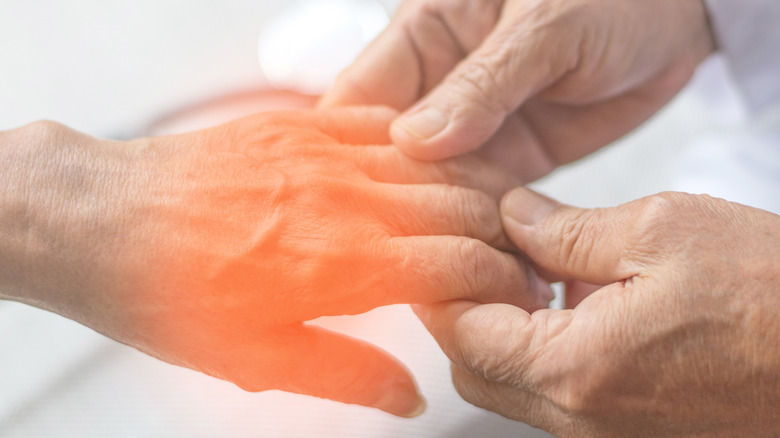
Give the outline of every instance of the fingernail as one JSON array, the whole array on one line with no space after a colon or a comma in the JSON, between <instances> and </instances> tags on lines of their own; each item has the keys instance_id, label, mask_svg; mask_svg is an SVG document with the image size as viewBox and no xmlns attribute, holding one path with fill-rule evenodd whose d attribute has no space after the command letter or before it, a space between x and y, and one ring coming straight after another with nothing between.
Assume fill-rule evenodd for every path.
<instances>
[{"instance_id":1,"label":"fingernail","mask_svg":"<svg viewBox=\"0 0 780 438\"><path fill-rule=\"evenodd\" d=\"M373 407L398 416L406 418L413 418L418 416L425 412L427 405L426 401L415 389L411 389L405 385L396 383L389 386L382 396L373 406Z\"/></svg>"},{"instance_id":2,"label":"fingernail","mask_svg":"<svg viewBox=\"0 0 780 438\"><path fill-rule=\"evenodd\" d=\"M441 110L434 108L427 108L423 110L404 117L397 121L398 126L412 136L420 140L428 140L441 132L446 128L449 123L449 119Z\"/></svg>"},{"instance_id":3,"label":"fingernail","mask_svg":"<svg viewBox=\"0 0 780 438\"><path fill-rule=\"evenodd\" d=\"M523 188L518 188L505 195L501 205L502 215L511 219L524 225L532 226L540 222L550 214L557 204L552 200L537 193L531 190Z\"/></svg>"}]
</instances>

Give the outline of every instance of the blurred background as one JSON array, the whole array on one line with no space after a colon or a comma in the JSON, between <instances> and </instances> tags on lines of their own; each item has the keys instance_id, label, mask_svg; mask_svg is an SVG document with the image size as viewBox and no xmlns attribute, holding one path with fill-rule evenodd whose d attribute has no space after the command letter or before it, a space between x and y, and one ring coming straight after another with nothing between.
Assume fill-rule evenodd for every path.
<instances>
[{"instance_id":1,"label":"blurred background","mask_svg":"<svg viewBox=\"0 0 780 438\"><path fill-rule=\"evenodd\" d=\"M264 109L310 107L315 98L284 91L269 91L270 85L316 95L387 21L398 2L394 0L302 1L242 0L201 1L167 0L104 1L4 0L0 4L0 129L8 129L41 119L52 119L94 136L122 139L205 127ZM102 437L161 436L366 437L543 437L548 435L466 404L457 396L450 381L447 360L406 306L386 307L358 317L326 319L324 324L378 344L400 358L413 371L429 404L428 412L418 419L402 420L368 409L274 391L252 395L228 383L155 360L61 317L15 303L0 302L0 435L7 437L54 436ZM711 162L715 150L726 161L733 161L728 144L713 149L707 138L735 138L745 124L744 112L719 59L712 59L690 87L655 118L627 138L577 164L562 169L534 185L543 192L568 203L589 207L614 205L661 191L690 186L694 191L711 192L734 185L706 175L728 175Z\"/></svg>"}]
</instances>

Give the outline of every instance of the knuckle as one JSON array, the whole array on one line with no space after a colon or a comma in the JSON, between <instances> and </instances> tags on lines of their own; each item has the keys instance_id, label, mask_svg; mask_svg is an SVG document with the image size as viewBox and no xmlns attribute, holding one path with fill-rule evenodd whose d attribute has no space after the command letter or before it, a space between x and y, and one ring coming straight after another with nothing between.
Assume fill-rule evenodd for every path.
<instances>
[{"instance_id":1,"label":"knuckle","mask_svg":"<svg viewBox=\"0 0 780 438\"><path fill-rule=\"evenodd\" d=\"M490 381L506 383L512 383L518 380L516 377L516 359L517 355L514 349L498 348L492 348L489 343L487 346L482 346L478 354L471 354L464 362L464 367L473 373L481 377ZM507 333L502 330L496 330L496 335L502 336L502 339L511 339L512 333ZM478 338L473 341L484 344L484 338Z\"/></svg>"},{"instance_id":2,"label":"knuckle","mask_svg":"<svg viewBox=\"0 0 780 438\"><path fill-rule=\"evenodd\" d=\"M50 120L43 120L37 121L28 125L30 128L39 130L43 132L58 132L68 128L58 122Z\"/></svg>"},{"instance_id":3,"label":"knuckle","mask_svg":"<svg viewBox=\"0 0 780 438\"><path fill-rule=\"evenodd\" d=\"M459 86L455 90L467 97L470 105L480 105L476 110L492 113L507 113L512 109L500 97L505 94L506 90L502 90L501 82L499 76L501 69L497 67L503 63L505 57L501 52L491 54L482 54L461 65L456 72L452 80ZM476 109L470 108L470 112Z\"/></svg>"},{"instance_id":4,"label":"knuckle","mask_svg":"<svg viewBox=\"0 0 780 438\"><path fill-rule=\"evenodd\" d=\"M459 199L461 207L464 211L463 219L474 228L480 228L489 227L495 229L499 232L502 232L501 224L497 202L485 194L476 190L466 189L460 189Z\"/></svg>"},{"instance_id":5,"label":"knuckle","mask_svg":"<svg viewBox=\"0 0 780 438\"><path fill-rule=\"evenodd\" d=\"M607 389L603 379L596 378L589 372L596 368L587 365L583 368L565 376L559 376L558 381L548 388L546 393L553 405L570 417L586 418L595 415L604 405L603 397L610 396L604 393Z\"/></svg>"},{"instance_id":6,"label":"knuckle","mask_svg":"<svg viewBox=\"0 0 780 438\"><path fill-rule=\"evenodd\" d=\"M706 248L714 242L727 235L739 221L739 214L735 212L734 205L725 200L713 198L705 195L695 195L673 192L665 192L636 201L638 213L632 237L639 244L635 246L640 252L636 255L647 258L668 257L696 252L702 257L706 256ZM706 240L700 239L702 227L707 227L710 231Z\"/></svg>"},{"instance_id":7,"label":"knuckle","mask_svg":"<svg viewBox=\"0 0 780 438\"><path fill-rule=\"evenodd\" d=\"M491 262L493 258L491 253L493 249L483 242L475 239L468 238L460 239L460 244L457 257L455 259L457 264L456 271L460 273L462 281L466 287L468 297L476 301L482 302L486 301L484 295L492 290L496 280L494 273L495 269Z\"/></svg>"},{"instance_id":8,"label":"knuckle","mask_svg":"<svg viewBox=\"0 0 780 438\"><path fill-rule=\"evenodd\" d=\"M523 356L525 343L520 339L516 342L508 343L506 339L516 339L522 333L521 329L508 322L497 313L491 312L475 312L471 311L464 314L455 327L455 336L460 347L460 363L463 369L472 374L491 381L513 384L518 380L516 375L520 361Z\"/></svg>"},{"instance_id":9,"label":"knuckle","mask_svg":"<svg viewBox=\"0 0 780 438\"><path fill-rule=\"evenodd\" d=\"M593 224L598 223L599 210L594 210L589 213L581 211L573 217L567 217L565 221L559 224L555 228L560 230L560 242L558 258L562 261L562 265L572 271L586 271L590 264L590 255L593 246L597 241Z\"/></svg>"},{"instance_id":10,"label":"knuckle","mask_svg":"<svg viewBox=\"0 0 780 438\"><path fill-rule=\"evenodd\" d=\"M498 202L486 194L476 191L472 191L473 195L473 200L470 204L471 215L473 227L480 230L480 238L489 245L496 248L507 248L506 238L501 219Z\"/></svg>"},{"instance_id":11,"label":"knuckle","mask_svg":"<svg viewBox=\"0 0 780 438\"><path fill-rule=\"evenodd\" d=\"M73 134L77 133L61 123L49 120L43 120L31 123L23 127L22 130L23 135L27 135L40 140L35 141L39 143L41 138L45 141L53 142L58 139L67 134Z\"/></svg>"},{"instance_id":12,"label":"knuckle","mask_svg":"<svg viewBox=\"0 0 780 438\"><path fill-rule=\"evenodd\" d=\"M558 404L564 412L576 417L584 416L587 412L589 404L588 400L589 398L579 387L573 388L569 387L559 398Z\"/></svg>"},{"instance_id":13,"label":"knuckle","mask_svg":"<svg viewBox=\"0 0 780 438\"><path fill-rule=\"evenodd\" d=\"M706 195L694 195L678 192L664 192L640 200L643 208L643 215L654 220L652 223L656 223L660 226L668 226L673 224L680 223L680 219L690 220L692 215L698 215L707 214L709 210L721 209L731 204L727 201Z\"/></svg>"},{"instance_id":14,"label":"knuckle","mask_svg":"<svg viewBox=\"0 0 780 438\"><path fill-rule=\"evenodd\" d=\"M552 395L552 401L571 417L587 418L596 416L610 410L613 400L607 400L616 394L611 388L614 383L605 370L592 375L582 375L586 373L579 373L575 376L568 377L557 393ZM611 367L602 363L603 369L613 371ZM594 366L587 369L594 370Z\"/></svg>"},{"instance_id":15,"label":"knuckle","mask_svg":"<svg viewBox=\"0 0 780 438\"><path fill-rule=\"evenodd\" d=\"M480 286L478 279L483 266L485 262L485 250L481 242L471 239L461 240L458 253L457 262L460 266L460 271L470 291L474 293Z\"/></svg>"},{"instance_id":16,"label":"knuckle","mask_svg":"<svg viewBox=\"0 0 780 438\"><path fill-rule=\"evenodd\" d=\"M644 198L639 201L639 208L641 223L644 227L643 231L653 231L658 228L670 225L674 222L674 216L683 203L683 199L680 193L666 192Z\"/></svg>"},{"instance_id":17,"label":"knuckle","mask_svg":"<svg viewBox=\"0 0 780 438\"><path fill-rule=\"evenodd\" d=\"M638 243L637 248L655 248L660 246L665 247L670 243L663 236L673 236L680 237L679 227L686 220L685 216L686 205L690 203L682 193L666 192L644 198L636 201L635 220L631 237L633 241Z\"/></svg>"}]
</instances>

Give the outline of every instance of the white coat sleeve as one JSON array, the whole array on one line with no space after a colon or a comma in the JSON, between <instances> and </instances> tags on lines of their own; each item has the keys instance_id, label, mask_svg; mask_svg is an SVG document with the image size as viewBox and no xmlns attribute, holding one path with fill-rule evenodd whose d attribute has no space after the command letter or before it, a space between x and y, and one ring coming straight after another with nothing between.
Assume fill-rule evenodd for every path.
<instances>
[{"instance_id":1,"label":"white coat sleeve","mask_svg":"<svg viewBox=\"0 0 780 438\"><path fill-rule=\"evenodd\" d=\"M724 54L732 74L751 109L758 110L780 102L780 0L705 0L720 51Z\"/></svg>"}]
</instances>

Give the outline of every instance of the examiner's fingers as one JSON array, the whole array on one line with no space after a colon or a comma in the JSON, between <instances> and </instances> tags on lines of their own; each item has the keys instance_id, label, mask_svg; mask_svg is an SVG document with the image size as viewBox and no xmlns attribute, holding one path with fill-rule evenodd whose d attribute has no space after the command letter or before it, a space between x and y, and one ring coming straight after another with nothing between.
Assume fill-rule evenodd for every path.
<instances>
[{"instance_id":1,"label":"examiner's fingers","mask_svg":"<svg viewBox=\"0 0 780 438\"><path fill-rule=\"evenodd\" d=\"M342 402L376 408L401 417L412 417L422 414L426 406L409 371L396 359L386 352L368 343L316 327L292 326L275 332L270 339L262 339L260 347L249 345L229 349L227 354L235 356L233 361L223 356L217 359L226 364L233 364L229 370L220 370L222 377L232 381L244 389L253 392L275 389L314 396ZM273 343L272 348L267 347L267 343Z\"/></svg>"},{"instance_id":2,"label":"examiner's fingers","mask_svg":"<svg viewBox=\"0 0 780 438\"><path fill-rule=\"evenodd\" d=\"M411 41L403 30L392 24L359 56L355 63L339 74L333 86L321 99L319 105L321 109L353 105L386 105L399 110L403 110L412 104L418 97L419 84L422 79L420 66L421 62Z\"/></svg>"},{"instance_id":3,"label":"examiner's fingers","mask_svg":"<svg viewBox=\"0 0 780 438\"><path fill-rule=\"evenodd\" d=\"M554 52L549 49L561 39L554 29L542 27L529 32L522 27L531 21L519 14L505 14L491 35L424 98L402 116L394 122L391 132L394 142L408 154L418 159L438 160L477 149L497 131L507 116L518 108L528 97L556 80L565 73L565 64L559 59L575 59L567 44L559 44Z\"/></svg>"},{"instance_id":4,"label":"examiner's fingers","mask_svg":"<svg viewBox=\"0 0 780 438\"><path fill-rule=\"evenodd\" d=\"M449 71L470 52L479 46L495 25L500 13L502 1L488 0L458 0L442 2L404 2L388 27L358 58L354 63L340 74L334 85L321 100L320 108L349 105L388 105L399 110L407 109L444 78Z\"/></svg>"},{"instance_id":5,"label":"examiner's fingers","mask_svg":"<svg viewBox=\"0 0 780 438\"><path fill-rule=\"evenodd\" d=\"M395 302L383 304L416 303L430 303L452 300L467 300L483 303L507 303L530 310L546 308L554 296L550 288L520 257L497 250L478 240L463 237L447 236L426 237L392 237L388 254L391 269L387 269L384 287L388 291L384 294L393 298Z\"/></svg>"},{"instance_id":6,"label":"examiner's fingers","mask_svg":"<svg viewBox=\"0 0 780 438\"><path fill-rule=\"evenodd\" d=\"M531 141L541 144L541 149L550 154L548 158L556 165L572 162L585 156L599 148L616 140L624 134L637 127L664 106L690 79L691 70L684 65L677 65L659 73L640 86L615 96L593 102L584 102L580 105L573 105L569 102L558 103L553 100L537 99L526 103L505 125L522 126L533 126ZM517 135L514 139L508 138L509 144L516 144L522 147L529 142L525 135ZM550 147L550 145L567 145L561 148ZM621 126L620 130L615 130L614 126ZM563 125L567 129L560 129Z\"/></svg>"},{"instance_id":7,"label":"examiner's fingers","mask_svg":"<svg viewBox=\"0 0 780 438\"><path fill-rule=\"evenodd\" d=\"M525 388L517 388L503 383L492 381L478 375L468 372L453 364L451 370L453 384L459 395L466 401L474 405L493 412L507 412L507 406L511 406L513 415L508 418L519 421L531 426L549 431L553 430L563 424L561 412L545 398Z\"/></svg>"},{"instance_id":8,"label":"examiner's fingers","mask_svg":"<svg viewBox=\"0 0 780 438\"><path fill-rule=\"evenodd\" d=\"M470 372L479 373L489 379L506 383L518 383L517 379L523 375L524 370L516 360L522 358L530 347L534 327L529 313L522 309L502 304L479 305L468 301L453 301L440 303L412 306L415 312L448 357L455 365Z\"/></svg>"},{"instance_id":9,"label":"examiner's fingers","mask_svg":"<svg viewBox=\"0 0 780 438\"><path fill-rule=\"evenodd\" d=\"M536 391L538 374L547 372L550 363L546 353L553 350L555 360L567 360L565 356L579 346L567 343L568 329L572 323L572 310L540 310L531 314L519 308L504 304L479 305L465 300L413 306L414 311L453 363L467 372L481 376L488 380Z\"/></svg>"},{"instance_id":10,"label":"examiner's fingers","mask_svg":"<svg viewBox=\"0 0 780 438\"><path fill-rule=\"evenodd\" d=\"M570 278L596 284L608 284L628 279L640 274L648 260L641 254L645 249L636 242L643 242L644 236L634 236L638 221L643 217L641 207L635 210L631 204L614 208L589 210L566 206L526 188L518 188L507 194L501 204L505 230L514 243L537 264L546 270L565 279Z\"/></svg>"}]
</instances>

